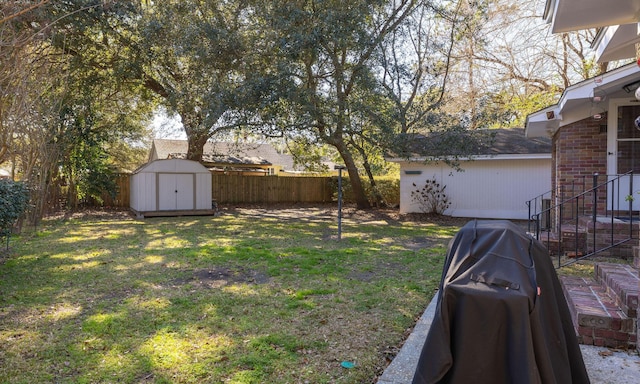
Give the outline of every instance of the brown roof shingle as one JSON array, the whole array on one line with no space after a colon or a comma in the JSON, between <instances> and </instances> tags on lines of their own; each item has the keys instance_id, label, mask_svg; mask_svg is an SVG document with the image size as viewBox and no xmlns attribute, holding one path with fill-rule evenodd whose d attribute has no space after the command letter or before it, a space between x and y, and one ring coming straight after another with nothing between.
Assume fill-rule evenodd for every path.
<instances>
[{"instance_id":1,"label":"brown roof shingle","mask_svg":"<svg viewBox=\"0 0 640 384\"><path fill-rule=\"evenodd\" d=\"M293 161L287 156L278 153L273 146L269 144L247 143L213 142L207 142L204 147L203 152L203 162L237 165L279 165L287 169L293 167ZM150 159L182 158L186 157L188 146L188 142L185 140L155 139L153 143Z\"/></svg>"},{"instance_id":2,"label":"brown roof shingle","mask_svg":"<svg viewBox=\"0 0 640 384\"><path fill-rule=\"evenodd\" d=\"M398 150L389 156L394 158L439 157L463 157L509 155L520 155L551 154L551 139L546 137L532 138L525 137L524 128L510 128L508 129L498 129L454 132L437 132L427 135L417 135L403 138L405 144L401 143Z\"/></svg>"}]
</instances>

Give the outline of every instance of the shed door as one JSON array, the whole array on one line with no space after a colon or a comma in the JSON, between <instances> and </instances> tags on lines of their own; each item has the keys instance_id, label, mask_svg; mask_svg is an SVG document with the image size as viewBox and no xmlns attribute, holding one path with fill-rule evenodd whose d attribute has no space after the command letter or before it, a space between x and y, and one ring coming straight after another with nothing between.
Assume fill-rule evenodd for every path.
<instances>
[{"instance_id":1,"label":"shed door","mask_svg":"<svg viewBox=\"0 0 640 384\"><path fill-rule=\"evenodd\" d=\"M175 174L159 173L158 176L158 210L190 210L195 208L194 201L194 194L195 174Z\"/></svg>"}]
</instances>

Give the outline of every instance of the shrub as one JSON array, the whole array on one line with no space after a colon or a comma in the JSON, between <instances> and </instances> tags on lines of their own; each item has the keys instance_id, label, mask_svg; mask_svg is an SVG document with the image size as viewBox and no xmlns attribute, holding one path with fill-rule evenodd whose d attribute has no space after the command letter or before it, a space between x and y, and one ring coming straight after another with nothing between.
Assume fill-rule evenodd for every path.
<instances>
[{"instance_id":1,"label":"shrub","mask_svg":"<svg viewBox=\"0 0 640 384\"><path fill-rule=\"evenodd\" d=\"M400 181L398 177L388 176L381 176L376 178L376 182L378 190L381 195L388 206L398 206L400 198ZM366 190L368 195L373 203L373 191L371 191L370 183L365 182L366 186Z\"/></svg>"},{"instance_id":2,"label":"shrub","mask_svg":"<svg viewBox=\"0 0 640 384\"><path fill-rule=\"evenodd\" d=\"M378 190L386 203L390 206L397 206L399 203L399 180L397 177L385 176L377 176L375 178ZM342 182L343 190L343 201L347 203L352 203L355 201L353 194L349 177L343 174ZM366 194L370 203L375 204L375 200L371 185L367 178L362 178L362 180ZM338 177L332 177L330 183L330 187L333 192L334 200L337 200L338 182Z\"/></svg>"},{"instance_id":3,"label":"shrub","mask_svg":"<svg viewBox=\"0 0 640 384\"><path fill-rule=\"evenodd\" d=\"M421 212L426 213L442 214L451 204L445 192L446 185L441 185L435 178L426 180L424 187L420 188L413 182L413 186L419 188L411 192L412 201L419 205Z\"/></svg>"},{"instance_id":4,"label":"shrub","mask_svg":"<svg viewBox=\"0 0 640 384\"><path fill-rule=\"evenodd\" d=\"M16 222L23 214L26 210L29 199L29 193L25 184L21 182L17 182L7 179L0 179L0 236L6 237L7 249L9 244L9 237Z\"/></svg>"}]
</instances>

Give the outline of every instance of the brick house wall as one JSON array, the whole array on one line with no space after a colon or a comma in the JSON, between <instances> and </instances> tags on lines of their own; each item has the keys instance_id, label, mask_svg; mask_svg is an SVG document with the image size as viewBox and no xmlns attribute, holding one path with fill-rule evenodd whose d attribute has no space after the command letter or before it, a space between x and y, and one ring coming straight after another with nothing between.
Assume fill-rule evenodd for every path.
<instances>
[{"instance_id":1,"label":"brick house wall","mask_svg":"<svg viewBox=\"0 0 640 384\"><path fill-rule=\"evenodd\" d=\"M589 118L561 127L553 137L552 146L552 189L557 192L555 198L557 203L562 198L567 199L593 187L593 173L599 173L598 183L606 182L607 158L607 139L606 124L607 118L605 113L602 119L596 120ZM598 205L606 209L606 193L598 193ZM585 196L584 203L584 210L589 212L592 205L592 196Z\"/></svg>"}]
</instances>

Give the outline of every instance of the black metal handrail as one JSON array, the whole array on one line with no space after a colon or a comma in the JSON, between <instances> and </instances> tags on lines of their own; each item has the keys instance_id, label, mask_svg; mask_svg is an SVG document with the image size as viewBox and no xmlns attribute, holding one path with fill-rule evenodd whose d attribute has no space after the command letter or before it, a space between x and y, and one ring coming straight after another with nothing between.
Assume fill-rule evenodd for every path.
<instances>
[{"instance_id":1,"label":"black metal handrail","mask_svg":"<svg viewBox=\"0 0 640 384\"><path fill-rule=\"evenodd\" d=\"M548 211L551 206L554 197L559 197L562 201L566 195L574 196L585 191L586 189L586 176L580 176L573 179L570 183L558 186L554 189L550 190L539 195L526 202L528 209L529 217L532 217L539 212ZM542 219L543 228L547 230L551 228L550 217L547 216ZM529 220L529 232L533 231L531 227L532 222Z\"/></svg>"},{"instance_id":2,"label":"black metal handrail","mask_svg":"<svg viewBox=\"0 0 640 384\"><path fill-rule=\"evenodd\" d=\"M593 175L593 187L573 195L569 198L564 198L566 189L560 188L538 196L528 202L530 215L529 230L537 239L546 242L549 251L558 255L558 267L566 266L621 245L637 237L634 230L633 191L633 171L619 175L607 176L607 181L599 184L597 173ZM623 202L619 193L622 179L629 177L629 190ZM628 226L625 225L625 220L621 220L620 214L626 214ZM606 242L602 234L608 232L609 236ZM547 207L543 207L543 199L548 199ZM622 228L628 228L628 234L624 236ZM557 249L552 249L552 243L556 243ZM542 209L538 210L538 198ZM563 261L562 256L571 255ZM591 238L591 244L588 244L589 233ZM554 205L550 204L554 200L558 202ZM532 223L535 227L532 232L531 228ZM611 205L607 207L607 199Z\"/></svg>"}]
</instances>

